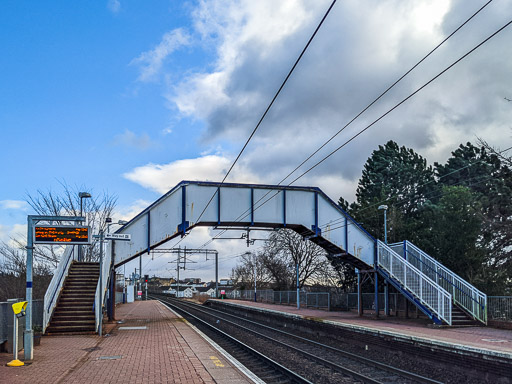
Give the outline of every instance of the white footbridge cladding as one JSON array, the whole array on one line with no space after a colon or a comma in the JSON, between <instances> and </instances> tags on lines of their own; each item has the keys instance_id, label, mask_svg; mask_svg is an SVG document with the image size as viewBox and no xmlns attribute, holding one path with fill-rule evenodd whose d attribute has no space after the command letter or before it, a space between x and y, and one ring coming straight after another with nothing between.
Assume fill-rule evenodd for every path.
<instances>
[{"instance_id":1,"label":"white footbridge cladding","mask_svg":"<svg viewBox=\"0 0 512 384\"><path fill-rule=\"evenodd\" d=\"M389 282L435 322L451 325L452 294L394 250L375 239L323 192L319 188L187 181L183 181L147 208L115 233L131 234L131 241L116 241L113 250L115 268L178 236L183 236L197 226L205 226L239 228L289 228L325 249L330 257L352 265L360 270L377 272ZM106 265L101 268L111 268Z\"/></svg>"}]
</instances>

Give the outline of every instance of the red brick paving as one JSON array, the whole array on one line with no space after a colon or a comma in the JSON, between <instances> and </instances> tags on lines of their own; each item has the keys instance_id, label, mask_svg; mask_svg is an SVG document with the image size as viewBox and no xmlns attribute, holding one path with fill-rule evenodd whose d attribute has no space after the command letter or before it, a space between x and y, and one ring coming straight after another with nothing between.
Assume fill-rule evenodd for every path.
<instances>
[{"instance_id":1,"label":"red brick paving","mask_svg":"<svg viewBox=\"0 0 512 384\"><path fill-rule=\"evenodd\" d=\"M332 312L307 308L298 309L294 306L280 305L238 300L223 300L227 303L256 307L267 310L272 310L307 317L335 322L350 326L370 328L379 332L388 332L405 336L419 338L429 341L435 341L468 347L500 353L507 355L512 359L512 330L487 327L440 328L429 327L424 320L381 316L376 320L374 316L366 315L360 318L356 312Z\"/></svg>"},{"instance_id":2,"label":"red brick paving","mask_svg":"<svg viewBox=\"0 0 512 384\"><path fill-rule=\"evenodd\" d=\"M181 319L177 317L161 304L155 301L141 301L117 307L116 314L117 319L123 319L124 323L113 326L109 334L101 338L96 335L43 337L41 345L34 348L34 359L32 364L18 368L5 366L13 357L9 354L0 354L0 383L125 383L129 382L142 383L206 383L242 383L247 381L243 375L229 364L226 359L208 344ZM123 330L122 327L143 327L147 329ZM212 363L212 359L220 362L221 367ZM22 352L19 360L23 360Z\"/></svg>"}]
</instances>

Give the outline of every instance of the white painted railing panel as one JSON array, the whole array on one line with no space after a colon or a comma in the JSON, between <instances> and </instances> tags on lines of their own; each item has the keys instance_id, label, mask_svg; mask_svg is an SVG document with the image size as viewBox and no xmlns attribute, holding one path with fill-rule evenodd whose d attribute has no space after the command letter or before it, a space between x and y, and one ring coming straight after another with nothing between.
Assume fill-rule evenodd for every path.
<instances>
[{"instance_id":1,"label":"white painted railing panel","mask_svg":"<svg viewBox=\"0 0 512 384\"><path fill-rule=\"evenodd\" d=\"M462 307L476 319L487 324L487 295L476 288L423 251L410 242L406 242L396 243L389 246L404 257L419 270L446 290L451 293L454 302Z\"/></svg>"},{"instance_id":2,"label":"white painted railing panel","mask_svg":"<svg viewBox=\"0 0 512 384\"><path fill-rule=\"evenodd\" d=\"M65 250L55 271L51 281L48 287L44 298L43 317L43 331L44 333L49 323L65 280L68 273L69 268L72 263L75 253L75 246L66 246Z\"/></svg>"},{"instance_id":3,"label":"white painted railing panel","mask_svg":"<svg viewBox=\"0 0 512 384\"><path fill-rule=\"evenodd\" d=\"M437 316L451 326L452 322L451 310L452 308L452 298L451 294L423 273L388 246L382 242L378 240L378 266L386 271L392 277L402 284L405 289L416 297L421 303L427 307Z\"/></svg>"},{"instance_id":4,"label":"white painted railing panel","mask_svg":"<svg viewBox=\"0 0 512 384\"><path fill-rule=\"evenodd\" d=\"M284 217L283 200L284 202L283 192L269 189L254 189L254 205L255 203L254 218L255 222L276 223L283 223ZM250 220L250 212L244 215L249 215L247 216Z\"/></svg>"},{"instance_id":5,"label":"white painted railing panel","mask_svg":"<svg viewBox=\"0 0 512 384\"><path fill-rule=\"evenodd\" d=\"M95 307L96 331L99 332L99 324L100 316L103 316L103 308L105 295L107 291L109 274L111 265L111 241L103 243L104 250L102 263L100 263L100 273L102 278L98 280L95 297ZM101 280L102 284L100 288L100 280ZM121 241L116 242L116 247L119 242Z\"/></svg>"}]
</instances>

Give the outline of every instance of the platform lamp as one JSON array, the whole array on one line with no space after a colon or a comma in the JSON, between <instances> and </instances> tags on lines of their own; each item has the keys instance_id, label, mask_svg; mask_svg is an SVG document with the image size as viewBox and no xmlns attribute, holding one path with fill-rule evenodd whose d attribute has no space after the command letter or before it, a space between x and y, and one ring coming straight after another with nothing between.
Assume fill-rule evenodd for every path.
<instances>
[{"instance_id":1,"label":"platform lamp","mask_svg":"<svg viewBox=\"0 0 512 384\"><path fill-rule=\"evenodd\" d=\"M80 216L82 216L83 200L85 198L91 198L92 196L90 193L86 192L79 192L80 204ZM79 245L78 250L78 260L79 262L82 261L82 245Z\"/></svg>"},{"instance_id":2,"label":"platform lamp","mask_svg":"<svg viewBox=\"0 0 512 384\"><path fill-rule=\"evenodd\" d=\"M387 246L387 214L388 206L386 205L380 205L378 208L378 210L383 210L384 212L384 242Z\"/></svg>"}]
</instances>

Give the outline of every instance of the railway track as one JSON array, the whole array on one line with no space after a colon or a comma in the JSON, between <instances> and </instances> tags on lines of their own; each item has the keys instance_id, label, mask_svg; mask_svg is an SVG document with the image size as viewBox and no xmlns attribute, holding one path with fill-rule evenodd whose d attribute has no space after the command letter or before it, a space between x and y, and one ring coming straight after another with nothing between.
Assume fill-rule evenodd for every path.
<instances>
[{"instance_id":1,"label":"railway track","mask_svg":"<svg viewBox=\"0 0 512 384\"><path fill-rule=\"evenodd\" d=\"M166 303L178 311L187 319L190 315L193 322L199 320L209 325L210 329L221 330L251 346L254 350L263 351L279 364L286 367L291 371L296 371L302 377L311 382L320 383L441 383L432 379L409 372L360 356L263 324L238 316L221 311L182 300L173 299L163 296L154 297ZM235 358L239 356L234 352Z\"/></svg>"},{"instance_id":2,"label":"railway track","mask_svg":"<svg viewBox=\"0 0 512 384\"><path fill-rule=\"evenodd\" d=\"M161 297L151 297L159 300L172 309L177 311L184 316L187 320L191 321L218 344L227 351L265 383L272 384L311 384L313 383L285 367L246 344L219 329L213 325L190 313L169 300L162 299Z\"/></svg>"}]
</instances>

